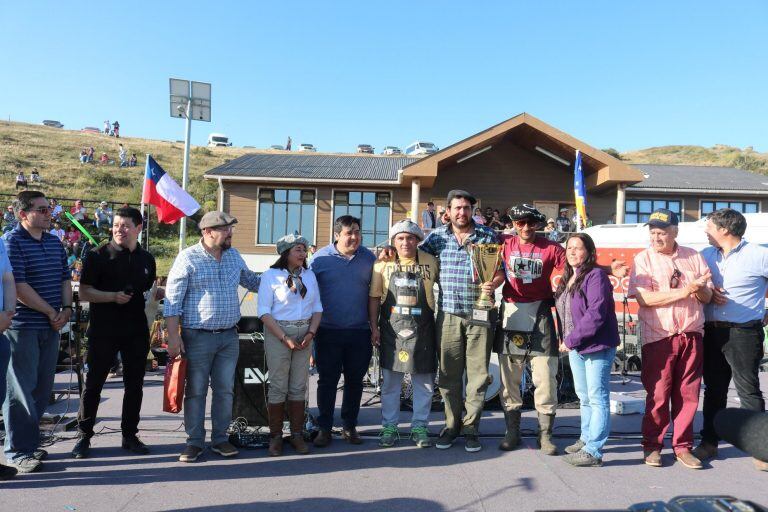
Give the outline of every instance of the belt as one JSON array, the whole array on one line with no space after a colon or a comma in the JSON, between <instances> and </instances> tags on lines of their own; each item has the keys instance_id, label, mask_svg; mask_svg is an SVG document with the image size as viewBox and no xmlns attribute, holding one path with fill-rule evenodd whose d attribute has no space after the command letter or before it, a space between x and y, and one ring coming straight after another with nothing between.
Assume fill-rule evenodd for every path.
<instances>
[{"instance_id":1,"label":"belt","mask_svg":"<svg viewBox=\"0 0 768 512\"><path fill-rule=\"evenodd\" d=\"M300 326L308 325L310 323L310 319L305 319L303 320L298 320L294 321L286 320L276 320L276 321L279 325Z\"/></svg>"},{"instance_id":2,"label":"belt","mask_svg":"<svg viewBox=\"0 0 768 512\"><path fill-rule=\"evenodd\" d=\"M742 323L738 323L723 321L709 321L705 323L705 325L714 328L751 328L762 327L762 320L755 320L748 322Z\"/></svg>"},{"instance_id":3,"label":"belt","mask_svg":"<svg viewBox=\"0 0 768 512\"><path fill-rule=\"evenodd\" d=\"M236 328L233 325L232 327L217 329L213 329L193 328L189 328L187 329L199 331L211 334L217 334L226 332Z\"/></svg>"}]
</instances>

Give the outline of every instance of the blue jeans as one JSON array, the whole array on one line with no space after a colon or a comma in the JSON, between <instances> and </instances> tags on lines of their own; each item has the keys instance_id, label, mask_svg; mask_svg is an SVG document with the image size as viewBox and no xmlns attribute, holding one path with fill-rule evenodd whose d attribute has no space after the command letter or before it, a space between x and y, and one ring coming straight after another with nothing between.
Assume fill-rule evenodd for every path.
<instances>
[{"instance_id":1,"label":"blue jeans","mask_svg":"<svg viewBox=\"0 0 768 512\"><path fill-rule=\"evenodd\" d=\"M10 358L10 342L4 334L0 334L0 406L1 408L5 400L6 390L6 374Z\"/></svg>"},{"instance_id":2,"label":"blue jeans","mask_svg":"<svg viewBox=\"0 0 768 512\"><path fill-rule=\"evenodd\" d=\"M412 401L412 409L411 428L427 426L433 398L435 377L435 373L411 373L411 381L413 394ZM382 425L385 426L389 425L398 426L401 401L402 383L405 373L382 369L383 381L381 393Z\"/></svg>"},{"instance_id":3,"label":"blue jeans","mask_svg":"<svg viewBox=\"0 0 768 512\"><path fill-rule=\"evenodd\" d=\"M581 424L581 431L580 438L585 444L583 450L596 458L602 459L601 449L607 441L610 431L610 374L616 351L616 347L597 352L580 355L576 350L569 351L569 359L574 381L575 390L580 400Z\"/></svg>"},{"instance_id":4,"label":"blue jeans","mask_svg":"<svg viewBox=\"0 0 768 512\"><path fill-rule=\"evenodd\" d=\"M319 375L317 391L317 401L319 413L317 420L319 427L323 430L331 430L334 422L334 414L338 384L342 373L344 377L344 386L341 411L341 418L345 428L350 429L357 427L363 387L363 379L368 369L372 354L369 329L329 329L320 327L317 332L316 341L317 357L316 362Z\"/></svg>"},{"instance_id":5,"label":"blue jeans","mask_svg":"<svg viewBox=\"0 0 768 512\"><path fill-rule=\"evenodd\" d=\"M10 461L32 455L35 450L39 448L39 422L48 405L53 388L59 344L59 333L50 329L9 329L4 333L10 343L10 363L6 372L7 388L3 410L6 432L4 451L6 459Z\"/></svg>"},{"instance_id":6,"label":"blue jeans","mask_svg":"<svg viewBox=\"0 0 768 512\"><path fill-rule=\"evenodd\" d=\"M214 446L228 440L227 430L231 422L234 391L235 372L239 353L239 339L235 328L219 333L211 333L199 330L183 328L182 335L187 361L187 370L184 403L184 419L188 445L204 448L206 433L204 423L209 380L212 391L211 414L212 428L211 441Z\"/></svg>"}]
</instances>

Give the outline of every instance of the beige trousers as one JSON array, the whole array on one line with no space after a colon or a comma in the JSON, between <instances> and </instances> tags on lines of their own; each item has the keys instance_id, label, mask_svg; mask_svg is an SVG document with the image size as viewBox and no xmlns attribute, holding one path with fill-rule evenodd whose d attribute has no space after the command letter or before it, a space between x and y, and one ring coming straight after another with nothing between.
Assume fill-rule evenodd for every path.
<instances>
[{"instance_id":1,"label":"beige trousers","mask_svg":"<svg viewBox=\"0 0 768 512\"><path fill-rule=\"evenodd\" d=\"M557 384L556 379L558 368L558 356L530 356L533 386L535 386L534 397L535 408L539 413L551 415L555 413L557 405ZM520 410L523 404L520 388L524 367L524 356L499 354L499 360L502 383L502 405L505 411Z\"/></svg>"},{"instance_id":2,"label":"beige trousers","mask_svg":"<svg viewBox=\"0 0 768 512\"><path fill-rule=\"evenodd\" d=\"M269 380L268 399L269 404L282 403L286 401L305 401L309 370L309 359L312 352L312 341L303 350L291 350L279 339L272 334L269 329L265 329L265 349ZM286 334L294 340L300 341L309 329L309 320L297 322L291 322L277 321Z\"/></svg>"}]
</instances>

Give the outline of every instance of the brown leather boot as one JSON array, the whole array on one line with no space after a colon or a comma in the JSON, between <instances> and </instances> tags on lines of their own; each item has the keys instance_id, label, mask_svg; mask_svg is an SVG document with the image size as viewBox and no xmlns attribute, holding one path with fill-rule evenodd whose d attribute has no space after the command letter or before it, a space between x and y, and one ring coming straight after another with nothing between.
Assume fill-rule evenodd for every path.
<instances>
[{"instance_id":1,"label":"brown leather boot","mask_svg":"<svg viewBox=\"0 0 768 512\"><path fill-rule=\"evenodd\" d=\"M270 436L268 451L270 456L278 456L282 455L283 437L283 422L285 414L285 402L271 404L273 403L268 403L268 409Z\"/></svg>"},{"instance_id":2,"label":"brown leather boot","mask_svg":"<svg viewBox=\"0 0 768 512\"><path fill-rule=\"evenodd\" d=\"M291 445L297 453L304 455L309 453L309 449L304 439L303 432L303 426L305 415L305 401L288 401L288 413L290 421L290 428L291 434L289 441Z\"/></svg>"}]
</instances>

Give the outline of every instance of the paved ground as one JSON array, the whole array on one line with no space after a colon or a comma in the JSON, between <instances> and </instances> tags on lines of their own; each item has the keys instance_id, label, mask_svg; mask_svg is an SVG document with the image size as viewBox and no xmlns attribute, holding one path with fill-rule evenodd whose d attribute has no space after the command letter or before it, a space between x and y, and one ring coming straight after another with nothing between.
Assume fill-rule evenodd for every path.
<instances>
[{"instance_id":1,"label":"paved ground","mask_svg":"<svg viewBox=\"0 0 768 512\"><path fill-rule=\"evenodd\" d=\"M268 458L264 449L246 450L236 459L226 461L208 451L196 465L176 462L185 441L180 416L161 413L161 379L155 376L147 378L141 436L153 451L146 457L133 456L119 448L120 434L106 434L93 438L92 458L77 461L68 457L74 441L62 440L49 447L51 454L44 471L0 483L0 511L102 511L106 510L175 511L367 511L487 511L568 509L573 510L620 509L634 503L690 494L728 494L768 505L768 474L754 471L750 459L730 446L721 450L720 458L702 471L693 471L674 463L669 451L665 453L664 468L651 468L639 463L640 450L635 436L639 430L640 416L613 416L613 438L608 444L603 468L572 468L557 458L540 455L532 438L525 439L523 448L507 453L495 449L503 426L500 411L487 411L482 424L484 450L473 455L464 451L460 442L450 450L418 449L405 442L393 449L378 449L374 435L358 448L336 440L329 449L314 449L310 456L294 456L288 448L286 457ZM122 392L120 383L112 380L103 397L99 427L118 428ZM577 433L577 410L562 410L558 419L559 447L570 444ZM375 406L362 409L361 430L375 435L378 428L379 408ZM53 407L54 412L73 411L78 406L75 399L68 405L64 400ZM535 412L524 413L523 429L535 429ZM636 392L640 386L636 381L625 385L614 383L614 390ZM441 413L433 413L431 429L436 433L441 423ZM59 376L58 386L66 385L66 376ZM768 389L768 375L763 375L763 389Z\"/></svg>"}]
</instances>

